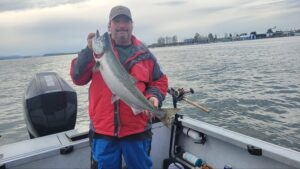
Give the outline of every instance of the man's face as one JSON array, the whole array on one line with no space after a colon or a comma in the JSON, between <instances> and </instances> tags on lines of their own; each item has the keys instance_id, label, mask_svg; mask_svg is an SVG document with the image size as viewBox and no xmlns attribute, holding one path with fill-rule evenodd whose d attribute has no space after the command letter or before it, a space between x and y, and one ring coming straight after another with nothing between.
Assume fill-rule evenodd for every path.
<instances>
[{"instance_id":1,"label":"man's face","mask_svg":"<svg viewBox=\"0 0 300 169\"><path fill-rule=\"evenodd\" d=\"M112 39L115 40L116 44L121 45L127 45L131 44L131 37L133 28L133 24L131 20L131 19L126 16L122 15L119 15L112 20L109 25L109 30L111 33Z\"/></svg>"}]
</instances>

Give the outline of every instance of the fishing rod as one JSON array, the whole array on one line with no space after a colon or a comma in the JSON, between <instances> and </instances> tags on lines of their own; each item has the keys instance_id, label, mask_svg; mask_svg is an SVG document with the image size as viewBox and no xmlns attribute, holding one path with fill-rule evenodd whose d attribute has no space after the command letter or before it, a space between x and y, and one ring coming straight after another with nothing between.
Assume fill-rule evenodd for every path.
<instances>
[{"instance_id":1,"label":"fishing rod","mask_svg":"<svg viewBox=\"0 0 300 169\"><path fill-rule=\"evenodd\" d=\"M184 88L179 88L175 90L174 88L169 88L167 92L172 96L173 100L173 104L174 108L177 108L177 102L183 100L188 103L207 113L209 113L209 111L207 107L194 102L189 100L184 96L189 93L194 94L194 90L191 88L188 90L182 89Z\"/></svg>"}]
</instances>

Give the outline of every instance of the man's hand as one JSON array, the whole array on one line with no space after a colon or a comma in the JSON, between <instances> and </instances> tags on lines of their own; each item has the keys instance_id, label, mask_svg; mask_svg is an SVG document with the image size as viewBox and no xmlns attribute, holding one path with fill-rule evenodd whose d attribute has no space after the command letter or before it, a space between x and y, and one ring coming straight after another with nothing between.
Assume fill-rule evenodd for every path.
<instances>
[{"instance_id":1,"label":"man's hand","mask_svg":"<svg viewBox=\"0 0 300 169\"><path fill-rule=\"evenodd\" d=\"M158 107L159 101L156 97L150 97L148 100L151 102L154 107Z\"/></svg>"},{"instance_id":2,"label":"man's hand","mask_svg":"<svg viewBox=\"0 0 300 169\"><path fill-rule=\"evenodd\" d=\"M87 47L92 50L93 50L92 45L92 40L95 36L95 33L89 33L87 39Z\"/></svg>"},{"instance_id":3,"label":"man's hand","mask_svg":"<svg viewBox=\"0 0 300 169\"><path fill-rule=\"evenodd\" d=\"M159 101L156 97L150 97L148 100L151 102L154 107L158 107ZM149 119L155 118L154 117L153 113L148 111L149 110L145 110L143 113L147 115Z\"/></svg>"}]
</instances>

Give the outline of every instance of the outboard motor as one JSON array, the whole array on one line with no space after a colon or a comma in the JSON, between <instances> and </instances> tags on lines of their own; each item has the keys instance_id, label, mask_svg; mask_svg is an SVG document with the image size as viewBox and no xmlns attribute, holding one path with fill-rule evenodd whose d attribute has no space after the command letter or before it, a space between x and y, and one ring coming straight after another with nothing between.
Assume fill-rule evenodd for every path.
<instances>
[{"instance_id":1,"label":"outboard motor","mask_svg":"<svg viewBox=\"0 0 300 169\"><path fill-rule=\"evenodd\" d=\"M77 113L77 95L74 89L69 85L60 77L54 72L44 72L42 73L37 73L29 84L25 94L23 102L25 119L30 138L34 138L68 130L74 129L76 121Z\"/></svg>"}]
</instances>

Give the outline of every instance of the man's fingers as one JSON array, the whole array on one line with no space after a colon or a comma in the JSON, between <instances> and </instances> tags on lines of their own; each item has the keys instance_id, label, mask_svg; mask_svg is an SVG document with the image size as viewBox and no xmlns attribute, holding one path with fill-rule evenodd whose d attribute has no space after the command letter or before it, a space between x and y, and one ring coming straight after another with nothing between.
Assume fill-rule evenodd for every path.
<instances>
[{"instance_id":1,"label":"man's fingers","mask_svg":"<svg viewBox=\"0 0 300 169\"><path fill-rule=\"evenodd\" d=\"M93 38L94 36L95 38L95 33L89 33L87 38L88 40Z\"/></svg>"},{"instance_id":2,"label":"man's fingers","mask_svg":"<svg viewBox=\"0 0 300 169\"><path fill-rule=\"evenodd\" d=\"M143 113L150 119L152 119L154 117L153 113L152 113L147 110L143 111Z\"/></svg>"},{"instance_id":3,"label":"man's fingers","mask_svg":"<svg viewBox=\"0 0 300 169\"><path fill-rule=\"evenodd\" d=\"M151 97L148 99L154 107L158 107L159 102L157 98L155 97ZM154 114L151 112L147 110L144 110L143 112L149 119L153 119L154 118Z\"/></svg>"},{"instance_id":4,"label":"man's fingers","mask_svg":"<svg viewBox=\"0 0 300 169\"><path fill-rule=\"evenodd\" d=\"M156 97L150 97L148 100L151 102L154 107L158 107L159 101ZM148 118L153 119L154 118L154 114L151 112L149 112Z\"/></svg>"},{"instance_id":5,"label":"man's fingers","mask_svg":"<svg viewBox=\"0 0 300 169\"><path fill-rule=\"evenodd\" d=\"M143 113L148 117L149 117L149 111L145 110Z\"/></svg>"},{"instance_id":6,"label":"man's fingers","mask_svg":"<svg viewBox=\"0 0 300 169\"><path fill-rule=\"evenodd\" d=\"M150 97L149 100L152 104L154 107L158 107L158 103L159 103L158 99L155 97Z\"/></svg>"},{"instance_id":7,"label":"man's fingers","mask_svg":"<svg viewBox=\"0 0 300 169\"><path fill-rule=\"evenodd\" d=\"M154 114L152 113L150 113L150 119L153 119L154 118Z\"/></svg>"},{"instance_id":8,"label":"man's fingers","mask_svg":"<svg viewBox=\"0 0 300 169\"><path fill-rule=\"evenodd\" d=\"M95 36L95 33L89 33L87 39L88 45L87 43L88 48L92 49L92 40Z\"/></svg>"}]
</instances>

